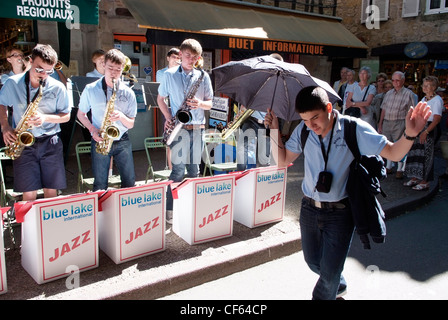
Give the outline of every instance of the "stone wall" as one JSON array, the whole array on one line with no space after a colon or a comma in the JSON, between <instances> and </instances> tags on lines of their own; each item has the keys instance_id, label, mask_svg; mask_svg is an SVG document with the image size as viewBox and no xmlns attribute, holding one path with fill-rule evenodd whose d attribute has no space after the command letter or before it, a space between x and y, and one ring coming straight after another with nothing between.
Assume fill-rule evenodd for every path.
<instances>
[{"instance_id":1,"label":"stone wall","mask_svg":"<svg viewBox=\"0 0 448 320\"><path fill-rule=\"evenodd\" d=\"M377 47L393 44L416 42L422 42L445 41L448 37L448 24L446 23L448 18L448 13L441 14L425 15L424 13L426 6L426 0L420 0L420 14L416 17L402 18L402 12L403 0L389 0L389 20L380 22L380 28L369 30L365 24L361 24L362 1L358 0L345 0L343 1L338 1L337 16L343 18L342 22L345 26L371 49Z\"/></svg>"}]
</instances>

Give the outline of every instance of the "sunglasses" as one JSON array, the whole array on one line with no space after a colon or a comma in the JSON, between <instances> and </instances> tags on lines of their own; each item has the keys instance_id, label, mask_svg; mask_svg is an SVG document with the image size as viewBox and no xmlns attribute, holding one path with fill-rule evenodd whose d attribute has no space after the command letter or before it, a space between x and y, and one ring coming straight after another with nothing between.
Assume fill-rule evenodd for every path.
<instances>
[{"instance_id":1,"label":"sunglasses","mask_svg":"<svg viewBox=\"0 0 448 320\"><path fill-rule=\"evenodd\" d=\"M54 69L49 70L45 70L42 68L40 68L36 67L35 70L35 72L40 74L47 73L45 74L50 75L54 73Z\"/></svg>"}]
</instances>

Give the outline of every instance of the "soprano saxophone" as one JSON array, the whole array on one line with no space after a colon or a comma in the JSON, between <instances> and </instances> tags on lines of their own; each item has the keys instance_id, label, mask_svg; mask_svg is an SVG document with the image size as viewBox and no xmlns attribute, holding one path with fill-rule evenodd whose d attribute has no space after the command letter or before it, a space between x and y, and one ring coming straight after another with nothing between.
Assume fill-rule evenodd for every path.
<instances>
[{"instance_id":1,"label":"soprano saxophone","mask_svg":"<svg viewBox=\"0 0 448 320\"><path fill-rule=\"evenodd\" d=\"M96 152L106 156L110 151L114 139L118 137L120 133L119 129L115 126L114 126L110 120L110 116L114 110L114 108L116 97L117 85L115 79L112 79L113 85L113 91L111 97L107 103L106 110L102 123L99 134L103 140L96 143Z\"/></svg>"},{"instance_id":2,"label":"soprano saxophone","mask_svg":"<svg viewBox=\"0 0 448 320\"><path fill-rule=\"evenodd\" d=\"M192 85L183 102L181 106L177 112L174 118L172 119L170 127L164 131L163 136L163 143L169 147L184 125L188 123L192 120L192 115L190 111L191 107L187 105L187 100L193 99L204 77L205 72L201 68L201 75L197 81Z\"/></svg>"},{"instance_id":3,"label":"soprano saxophone","mask_svg":"<svg viewBox=\"0 0 448 320\"><path fill-rule=\"evenodd\" d=\"M29 119L36 114L40 100L42 99L43 91L42 93L44 83L41 78L39 81L39 89L38 94L34 100L28 106L20 121L17 126L15 130L17 137L15 141L5 150L5 154L14 160L20 157L23 150L26 147L33 145L35 141L35 136L28 130L32 128L28 123Z\"/></svg>"}]
</instances>

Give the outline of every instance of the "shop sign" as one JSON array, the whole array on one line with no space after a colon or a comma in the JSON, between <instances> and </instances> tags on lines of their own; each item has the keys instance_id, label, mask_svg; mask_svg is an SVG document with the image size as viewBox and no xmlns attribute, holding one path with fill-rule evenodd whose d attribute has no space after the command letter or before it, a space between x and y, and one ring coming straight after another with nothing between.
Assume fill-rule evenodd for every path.
<instances>
[{"instance_id":1,"label":"shop sign","mask_svg":"<svg viewBox=\"0 0 448 320\"><path fill-rule=\"evenodd\" d=\"M414 59L419 59L425 56L428 52L428 48L424 43L420 42L414 42L406 45L404 52L407 57Z\"/></svg>"},{"instance_id":2,"label":"shop sign","mask_svg":"<svg viewBox=\"0 0 448 320\"><path fill-rule=\"evenodd\" d=\"M16 19L21 19L42 20L63 22L77 24L81 23L86 24L93 24L98 25L98 0L11 0L2 3L2 9L0 13L0 17Z\"/></svg>"},{"instance_id":3,"label":"shop sign","mask_svg":"<svg viewBox=\"0 0 448 320\"><path fill-rule=\"evenodd\" d=\"M325 46L317 44L309 44L292 42L265 40L248 39L244 38L239 38L230 37L228 40L228 49L250 50L263 51L285 53L301 54L312 55L324 55Z\"/></svg>"}]
</instances>

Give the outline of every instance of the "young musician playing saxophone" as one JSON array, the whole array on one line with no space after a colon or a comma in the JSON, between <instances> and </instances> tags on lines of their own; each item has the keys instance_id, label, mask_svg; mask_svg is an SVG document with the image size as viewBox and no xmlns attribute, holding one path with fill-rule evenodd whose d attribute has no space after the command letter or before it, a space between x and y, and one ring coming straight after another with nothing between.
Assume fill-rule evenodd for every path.
<instances>
[{"instance_id":1,"label":"young musician playing saxophone","mask_svg":"<svg viewBox=\"0 0 448 320\"><path fill-rule=\"evenodd\" d=\"M31 127L28 131L33 135L34 143L30 145L25 146L19 155L13 160L14 182L14 191L23 193L23 200L29 201L36 199L38 190L43 188L45 197L55 197L58 190L66 189L66 181L62 142L57 135L60 130L59 123L69 122L71 109L70 109L67 91L63 84L49 76L54 72L54 66L58 60L57 54L50 45L38 45L32 50L31 59L31 67L29 71L10 77L0 92L0 123L4 141L6 146L18 145L18 139L15 128L22 122ZM40 84L42 85L42 94L34 112L30 113L27 119L22 119L28 107L39 94ZM12 126L8 123L7 106L13 106L13 121Z\"/></svg>"},{"instance_id":2,"label":"young musician playing saxophone","mask_svg":"<svg viewBox=\"0 0 448 320\"><path fill-rule=\"evenodd\" d=\"M121 178L121 187L124 188L135 186L135 174L131 142L127 131L133 127L137 111L137 104L134 92L125 84L120 79L126 60L126 56L120 51L116 49L111 49L106 53L104 62L105 68L105 75L98 80L87 85L81 95L77 117L92 135L91 153L92 159L92 168L94 179L93 191L102 190L106 190L108 186L108 178L110 162L112 156L119 171ZM97 152L97 145L102 143L106 139L100 131L104 120L107 120L117 128L119 132L117 137L111 138L113 142L109 150L105 150L105 154ZM86 115L90 110L92 114L92 123ZM113 104L113 110L109 113L107 106ZM114 84L114 80L116 89L115 96L113 92Z\"/></svg>"},{"instance_id":3,"label":"young musician playing saxophone","mask_svg":"<svg viewBox=\"0 0 448 320\"><path fill-rule=\"evenodd\" d=\"M171 155L172 171L169 179L175 182L179 182L183 180L186 167L189 177L197 177L199 173L199 165L201 160L202 146L202 134L205 128L205 123L204 110L208 110L212 108L213 90L209 75L206 72L193 98L185 100L191 88L199 79L201 75L201 71L194 68L195 64L199 61L202 53L202 48L199 42L193 39L187 39L180 46L179 58L181 59L181 65L177 68L171 68L166 71L159 87L158 104L165 118L165 131L169 127L172 119L184 102L189 106L192 119L189 123L183 126L184 129L170 146L171 150ZM169 223L171 218L173 202L170 186L167 193L167 217ZM170 98L171 109L169 109L165 102L166 97Z\"/></svg>"}]
</instances>

